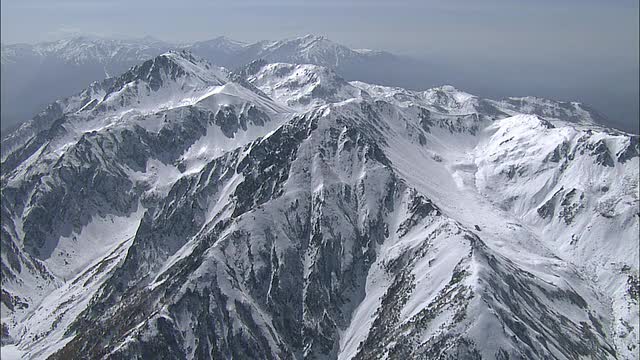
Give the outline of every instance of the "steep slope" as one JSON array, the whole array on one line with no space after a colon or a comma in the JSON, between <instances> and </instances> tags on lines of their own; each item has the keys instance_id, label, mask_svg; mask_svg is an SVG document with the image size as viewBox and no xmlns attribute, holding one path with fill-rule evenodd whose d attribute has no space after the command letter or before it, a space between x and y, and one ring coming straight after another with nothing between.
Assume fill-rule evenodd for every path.
<instances>
[{"instance_id":1,"label":"steep slope","mask_svg":"<svg viewBox=\"0 0 640 360\"><path fill-rule=\"evenodd\" d=\"M638 317L638 273L637 266L640 253L634 241L640 232L638 224L638 138L618 133L594 132L591 128L555 127L536 118L515 117L498 122L485 130L492 136L477 147L472 162L477 169L475 180L478 191L538 229L547 244L559 256L579 266L584 274L604 289L612 302L615 327L623 354L631 356L635 351L639 334L637 325Z\"/></svg>"},{"instance_id":2,"label":"steep slope","mask_svg":"<svg viewBox=\"0 0 640 360\"><path fill-rule=\"evenodd\" d=\"M223 84L227 78L228 72L221 68L214 68L189 54L184 52L169 52L134 67L120 76L93 83L86 89L76 95L53 103L37 116L3 139L2 146L3 161L16 149L24 145L26 141L44 130L50 129L55 122L63 117L71 118L65 123L73 123L80 134L89 131L91 127L106 126L126 112L132 115L170 108L192 103L215 87Z\"/></svg>"},{"instance_id":3,"label":"steep slope","mask_svg":"<svg viewBox=\"0 0 640 360\"><path fill-rule=\"evenodd\" d=\"M611 308L616 346L624 357L633 358L638 350L638 241L638 137L602 127L597 124L598 114L579 103L566 103L534 98L513 98L499 102L481 99L448 87L432 89L425 92L415 92L354 82L353 84L367 91L374 97L387 100L406 108L420 104L429 110L428 121L430 128L466 129L477 136L462 142L460 136L446 140L446 134L427 139L436 160L445 163L459 189L471 189L501 209L517 217L522 224L532 229L545 246L557 256L579 268L580 273L603 292L603 299ZM501 120L483 124L472 119L482 119L484 114L491 114ZM443 116L443 111L448 114L458 113L454 123L449 115ZM450 202L454 194L448 194L442 201Z\"/></svg>"},{"instance_id":4,"label":"steep slope","mask_svg":"<svg viewBox=\"0 0 640 360\"><path fill-rule=\"evenodd\" d=\"M345 81L325 67L254 62L237 73L224 75L185 54L174 54L176 65L194 80L183 86L183 74L140 97L139 92L115 91L113 101L103 97L83 116L75 115L46 130L46 145L35 148L27 141L10 154L32 153L3 175L3 207L3 225L3 269L20 281L3 281L3 293L32 295L27 308L1 308L15 320L6 325L14 344L30 358L54 358L306 358L337 359L403 358L558 358L634 358L638 350L638 216L638 138L595 125L596 115L581 105L529 98L498 102L476 97L447 86L420 92ZM51 275L50 296L34 295L18 284L40 284L12 266L14 256L25 269L29 260ZM139 76L120 83L146 89L153 79ZM92 254L73 255L90 243Z\"/></svg>"},{"instance_id":5,"label":"steep slope","mask_svg":"<svg viewBox=\"0 0 640 360\"><path fill-rule=\"evenodd\" d=\"M25 125L18 134L25 135L9 145L15 148L2 163L2 305L3 323L11 328L45 295L85 269L88 264L104 256L134 235L145 208L154 206L177 180L203 166L202 159L241 145L270 130L287 115L287 109L239 84L228 82L226 70L213 67L187 53L166 53L137 66L112 81L94 85L76 97L58 102L60 117L38 118ZM31 135L37 129L47 127L47 121L50 128Z\"/></svg>"}]
</instances>

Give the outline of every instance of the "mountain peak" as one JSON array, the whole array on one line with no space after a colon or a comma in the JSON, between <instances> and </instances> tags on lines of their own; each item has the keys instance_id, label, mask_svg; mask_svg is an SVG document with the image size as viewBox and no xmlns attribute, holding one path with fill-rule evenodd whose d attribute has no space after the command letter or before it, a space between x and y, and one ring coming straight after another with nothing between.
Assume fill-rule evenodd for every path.
<instances>
[{"instance_id":1,"label":"mountain peak","mask_svg":"<svg viewBox=\"0 0 640 360\"><path fill-rule=\"evenodd\" d=\"M317 40L315 41L322 40L329 40L325 38L326 37L322 35L310 34L306 34L302 36L297 38L297 39L306 40Z\"/></svg>"},{"instance_id":2,"label":"mountain peak","mask_svg":"<svg viewBox=\"0 0 640 360\"><path fill-rule=\"evenodd\" d=\"M213 66L206 61L197 57L185 50L177 50L164 53L131 68L119 77L105 80L97 86L98 91L91 91L86 94L87 100L82 102L87 104L80 109L84 111L96 111L100 113L107 113L117 112L127 108L141 112L155 111L159 108L165 109L175 107L187 102L183 97L190 98L198 98L214 87L224 85L228 80L228 73L226 69Z\"/></svg>"},{"instance_id":3,"label":"mountain peak","mask_svg":"<svg viewBox=\"0 0 640 360\"><path fill-rule=\"evenodd\" d=\"M160 55L156 58L166 58L177 63L185 61L192 63L206 63L206 60L196 58L191 52L185 49L180 50L170 50Z\"/></svg>"},{"instance_id":4,"label":"mountain peak","mask_svg":"<svg viewBox=\"0 0 640 360\"><path fill-rule=\"evenodd\" d=\"M223 35L207 41L205 41L202 43L215 44L219 46L225 46L231 48L238 48L246 46L247 44L241 41L235 40Z\"/></svg>"},{"instance_id":5,"label":"mountain peak","mask_svg":"<svg viewBox=\"0 0 640 360\"><path fill-rule=\"evenodd\" d=\"M182 77L190 77L197 80L203 84L222 85L225 81L226 75L222 68L216 68L209 64L206 60L195 57L189 50L170 50L133 68L128 72L132 74L128 76L126 72L124 76L128 79L133 74L135 78L146 80L154 91L160 86L162 76L175 80Z\"/></svg>"}]
</instances>

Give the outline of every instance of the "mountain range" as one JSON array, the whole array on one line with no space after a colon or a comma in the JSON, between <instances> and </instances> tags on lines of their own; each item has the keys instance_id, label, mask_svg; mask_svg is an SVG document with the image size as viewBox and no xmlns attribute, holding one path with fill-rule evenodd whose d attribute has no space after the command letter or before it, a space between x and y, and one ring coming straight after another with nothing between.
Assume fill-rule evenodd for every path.
<instances>
[{"instance_id":1,"label":"mountain range","mask_svg":"<svg viewBox=\"0 0 640 360\"><path fill-rule=\"evenodd\" d=\"M447 85L420 91L344 79L339 68L389 54L342 49L320 37L308 36L289 41L242 44L222 38L140 61L147 53L90 51L140 62L119 75L93 83L75 95L54 102L2 140L1 201L2 347L27 358L300 359L637 359L639 338L639 145L638 136L602 126L602 116L583 104L530 97L484 99ZM220 57L232 70L212 64L204 58ZM70 58L75 62L89 61L84 52Z\"/></svg>"},{"instance_id":2,"label":"mountain range","mask_svg":"<svg viewBox=\"0 0 640 360\"><path fill-rule=\"evenodd\" d=\"M371 81L377 83L390 81L391 76L378 69L397 68L393 77L399 79L411 77L409 67L414 68L418 65L416 61L393 55L387 52L368 50L354 50L317 35L305 36L275 41L261 41L254 43L245 43L222 37L189 44L170 43L150 38L123 40L84 36L32 45L28 44L2 45L1 51L2 117L4 130L13 129L22 122L32 117L48 104L61 97L79 92L90 82L120 74L135 65L172 49L184 49L219 66L234 68L258 59L270 61L294 63L308 63L329 67L348 78Z\"/></svg>"}]
</instances>

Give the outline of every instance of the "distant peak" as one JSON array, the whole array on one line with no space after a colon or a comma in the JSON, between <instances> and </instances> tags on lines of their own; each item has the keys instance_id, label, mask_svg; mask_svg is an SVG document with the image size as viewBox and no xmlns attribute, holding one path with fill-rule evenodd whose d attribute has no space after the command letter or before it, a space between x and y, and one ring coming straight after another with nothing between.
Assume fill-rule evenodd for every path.
<instances>
[{"instance_id":1,"label":"distant peak","mask_svg":"<svg viewBox=\"0 0 640 360\"><path fill-rule=\"evenodd\" d=\"M247 46L247 43L232 39L226 36L219 36L212 39L196 42L192 46L198 47L202 46L207 47L213 47L229 49L236 49L241 48Z\"/></svg>"},{"instance_id":2,"label":"distant peak","mask_svg":"<svg viewBox=\"0 0 640 360\"><path fill-rule=\"evenodd\" d=\"M326 38L323 35L307 34L303 36L303 38L308 39L315 39L322 40Z\"/></svg>"},{"instance_id":3,"label":"distant peak","mask_svg":"<svg viewBox=\"0 0 640 360\"><path fill-rule=\"evenodd\" d=\"M243 42L233 39L230 38L226 36L222 35L223 36L219 36L214 39L215 40L218 42L228 43L235 44L244 44Z\"/></svg>"},{"instance_id":4,"label":"distant peak","mask_svg":"<svg viewBox=\"0 0 640 360\"><path fill-rule=\"evenodd\" d=\"M325 36L312 34L307 34L305 35L288 39L285 41L298 41L311 42L315 41L328 40Z\"/></svg>"},{"instance_id":5,"label":"distant peak","mask_svg":"<svg viewBox=\"0 0 640 360\"><path fill-rule=\"evenodd\" d=\"M193 64L197 64L208 65L209 63L208 61L193 54L190 50L186 49L178 49L174 50L170 50L156 57L155 59L161 58L165 58L171 61L178 63L182 63L186 61Z\"/></svg>"},{"instance_id":6,"label":"distant peak","mask_svg":"<svg viewBox=\"0 0 640 360\"><path fill-rule=\"evenodd\" d=\"M451 85L442 85L439 89L446 92L459 92L459 90L453 86Z\"/></svg>"},{"instance_id":7,"label":"distant peak","mask_svg":"<svg viewBox=\"0 0 640 360\"><path fill-rule=\"evenodd\" d=\"M171 50L132 68L126 73L122 75L116 85L116 87L120 87L124 84L136 79L141 80L148 83L154 91L161 87L168 78L174 81L180 78L190 78L203 84L221 84L225 82L226 76L223 69L212 66L205 60L194 56L189 50Z\"/></svg>"},{"instance_id":8,"label":"distant peak","mask_svg":"<svg viewBox=\"0 0 640 360\"><path fill-rule=\"evenodd\" d=\"M161 57L168 57L172 58L177 57L183 58L195 61L195 57L193 55L189 50L185 49L181 49L177 50L170 50L158 56Z\"/></svg>"}]
</instances>

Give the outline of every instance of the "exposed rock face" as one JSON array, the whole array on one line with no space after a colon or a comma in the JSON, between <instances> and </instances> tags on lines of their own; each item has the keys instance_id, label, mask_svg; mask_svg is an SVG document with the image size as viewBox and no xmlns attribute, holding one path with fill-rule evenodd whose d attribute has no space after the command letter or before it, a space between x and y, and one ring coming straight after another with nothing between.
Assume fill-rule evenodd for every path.
<instances>
[{"instance_id":1,"label":"exposed rock face","mask_svg":"<svg viewBox=\"0 0 640 360\"><path fill-rule=\"evenodd\" d=\"M33 120L13 142L2 166L2 289L3 343L12 343L32 358L325 359L423 358L516 359L634 358L638 339L637 137L601 130L581 105L526 98L499 102L478 98L448 86L420 92L345 81L329 70L318 66L257 62L234 74L207 64L186 53L170 53L146 62L99 87L103 91L60 101L52 116Z\"/></svg>"}]
</instances>

